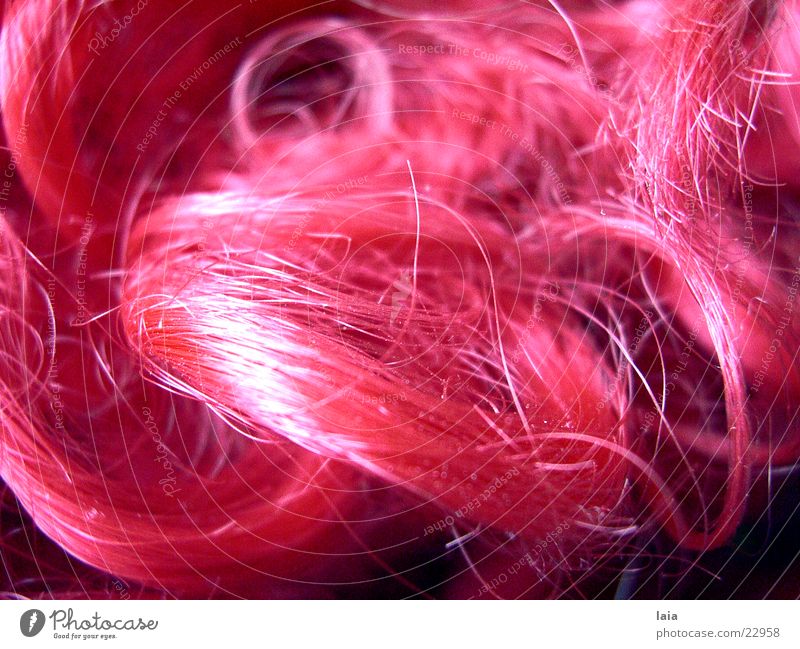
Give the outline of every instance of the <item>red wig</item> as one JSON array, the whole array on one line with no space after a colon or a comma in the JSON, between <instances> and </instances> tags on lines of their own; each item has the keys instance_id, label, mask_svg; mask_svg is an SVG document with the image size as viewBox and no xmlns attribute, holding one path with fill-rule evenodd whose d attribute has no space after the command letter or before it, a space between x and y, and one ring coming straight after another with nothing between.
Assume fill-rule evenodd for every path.
<instances>
[{"instance_id":1,"label":"red wig","mask_svg":"<svg viewBox=\"0 0 800 649\"><path fill-rule=\"evenodd\" d=\"M382 2L190 2L20 0L4 4L0 45L0 97L5 140L0 195L0 476L9 489L0 536L9 591L28 596L112 596L120 591L142 595L288 597L431 595L441 597L541 597L625 589L641 557L666 557L686 566L727 547L771 509L774 480L800 460L797 182L800 123L794 99L800 56L796 2L707 0L600 2Z\"/></svg>"}]
</instances>

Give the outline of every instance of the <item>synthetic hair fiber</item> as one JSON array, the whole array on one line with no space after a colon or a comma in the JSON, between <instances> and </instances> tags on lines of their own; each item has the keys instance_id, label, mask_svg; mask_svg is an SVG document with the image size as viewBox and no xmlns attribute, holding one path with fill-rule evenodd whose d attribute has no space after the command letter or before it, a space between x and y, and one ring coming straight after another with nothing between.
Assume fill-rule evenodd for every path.
<instances>
[{"instance_id":1,"label":"synthetic hair fiber","mask_svg":"<svg viewBox=\"0 0 800 649\"><path fill-rule=\"evenodd\" d=\"M800 5L793 0L545 0L491 3L411 0L304 3L288 1L15 0L0 4L0 108L3 128L0 179L0 588L7 597L472 598L798 596L796 567L781 549L800 526L796 500L800 454L800 230Z\"/></svg>"}]
</instances>

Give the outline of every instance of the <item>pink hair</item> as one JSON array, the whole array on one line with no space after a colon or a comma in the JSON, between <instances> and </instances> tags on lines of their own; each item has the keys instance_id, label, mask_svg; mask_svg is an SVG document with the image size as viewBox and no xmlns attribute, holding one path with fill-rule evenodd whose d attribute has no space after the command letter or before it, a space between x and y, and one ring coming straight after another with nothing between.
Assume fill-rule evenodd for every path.
<instances>
[{"instance_id":1,"label":"pink hair","mask_svg":"<svg viewBox=\"0 0 800 649\"><path fill-rule=\"evenodd\" d=\"M442 596L544 596L657 538L676 552L698 553L728 545L745 519L761 515L749 496L774 466L790 466L800 458L797 290L800 272L790 200L796 190L796 162L786 143L800 143L794 81L800 62L796 3L721 0L503 3L492 11L475 2L325 4L196 2L185 5L28 0L5 6L0 45L0 88L10 190L1 197L0 475L36 526L71 556L153 593L329 597L360 592L354 584L396 579L412 591L425 591L436 573ZM497 577L511 567L523 576L512 589Z\"/></svg>"}]
</instances>

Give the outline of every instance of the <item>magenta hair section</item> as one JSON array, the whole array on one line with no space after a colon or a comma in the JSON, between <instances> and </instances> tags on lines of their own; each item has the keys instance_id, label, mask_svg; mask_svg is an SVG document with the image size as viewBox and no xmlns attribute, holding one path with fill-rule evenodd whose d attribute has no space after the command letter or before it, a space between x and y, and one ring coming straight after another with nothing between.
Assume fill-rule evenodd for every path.
<instances>
[{"instance_id":1,"label":"magenta hair section","mask_svg":"<svg viewBox=\"0 0 800 649\"><path fill-rule=\"evenodd\" d=\"M0 104L4 132L0 235L0 475L20 516L0 528L0 550L10 557L32 552L31 535L43 535L42 571L72 570L56 592L19 578L8 591L21 596L114 596L116 582L141 597L556 597L620 579L633 556L677 556L687 565L734 543L737 533L765 515L764 486L800 461L797 180L799 38L797 2L708 0L600 2L330 2L105 2L21 0L4 3L0 36Z\"/></svg>"}]
</instances>

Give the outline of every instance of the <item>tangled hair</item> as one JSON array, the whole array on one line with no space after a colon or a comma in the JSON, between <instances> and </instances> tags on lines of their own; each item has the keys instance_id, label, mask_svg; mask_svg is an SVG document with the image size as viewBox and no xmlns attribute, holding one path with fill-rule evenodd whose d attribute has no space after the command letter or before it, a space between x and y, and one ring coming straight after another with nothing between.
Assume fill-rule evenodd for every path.
<instances>
[{"instance_id":1,"label":"tangled hair","mask_svg":"<svg viewBox=\"0 0 800 649\"><path fill-rule=\"evenodd\" d=\"M795 1L746 0L477 2L297 2L20 0L3 3L0 72L4 167L0 197L0 474L7 488L0 531L7 592L13 596L468 597L544 597L647 594L647 576L691 570L713 551L722 552L772 511L777 483L800 459L800 339L797 204L800 133L797 105L800 42Z\"/></svg>"}]
</instances>

